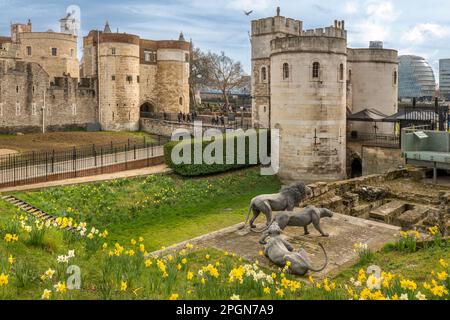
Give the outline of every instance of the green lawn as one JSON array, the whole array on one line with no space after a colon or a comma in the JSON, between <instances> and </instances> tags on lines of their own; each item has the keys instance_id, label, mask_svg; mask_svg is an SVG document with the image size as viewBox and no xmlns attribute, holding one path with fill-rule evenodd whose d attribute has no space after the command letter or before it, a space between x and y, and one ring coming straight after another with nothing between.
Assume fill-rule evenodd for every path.
<instances>
[{"instance_id":1,"label":"green lawn","mask_svg":"<svg viewBox=\"0 0 450 320\"><path fill-rule=\"evenodd\" d=\"M259 267L255 261L246 261L238 256L213 249L188 248L164 259L145 256L148 252L242 221L245 215L249 199L257 194L277 191L281 185L274 177L260 177L255 168L213 177L186 180L170 175L160 175L137 179L127 179L98 184L49 189L39 192L19 193L18 196L52 213L73 217L75 221L88 221L87 233L76 235L60 230L59 226L42 227L43 236L39 238L39 228L33 220L26 220L25 215L9 204L0 201L0 299L40 299L45 290L49 290L51 299L167 299L171 297L182 299L229 299L234 296L243 299L302 299L307 300L363 298L368 299L401 297L402 294L413 300L423 294L429 299L449 299L450 267L440 264L440 260L450 263L450 244L407 253L386 249L374 255L371 261L353 266L332 279L318 280L294 277L277 268L267 269ZM395 275L386 288L369 290L366 283L367 273L359 286L351 283L350 278L358 279L358 272L376 264L384 271ZM81 290L56 291L55 285L66 283L69 276L66 272L68 265L80 266L81 273ZM104 238L94 232L90 238L91 226L108 229L110 235ZM57 261L58 256L67 255L70 250L75 250L75 255L68 263ZM51 279L41 279L42 275L50 268L56 272ZM18 236L18 241L7 242L9 234ZM349 296L349 287L358 296ZM413 282L402 284L403 277ZM431 285L428 289L424 287L424 281ZM401 286L416 286L412 290ZM261 256L257 260L267 259Z\"/></svg>"},{"instance_id":2,"label":"green lawn","mask_svg":"<svg viewBox=\"0 0 450 320\"><path fill-rule=\"evenodd\" d=\"M130 234L142 236L146 239L146 246L153 251L163 246L167 246L244 221L250 201L255 195L278 192L281 186L277 178L269 176L259 176L259 169L248 169L232 173L207 178L183 179L173 175L155 175L144 178L116 180L109 182L48 189L37 192L21 193L14 194L19 198L28 202L54 215L72 217L75 221L87 223L100 229L107 229L111 235L111 239L119 241L128 240Z\"/></svg>"}]
</instances>

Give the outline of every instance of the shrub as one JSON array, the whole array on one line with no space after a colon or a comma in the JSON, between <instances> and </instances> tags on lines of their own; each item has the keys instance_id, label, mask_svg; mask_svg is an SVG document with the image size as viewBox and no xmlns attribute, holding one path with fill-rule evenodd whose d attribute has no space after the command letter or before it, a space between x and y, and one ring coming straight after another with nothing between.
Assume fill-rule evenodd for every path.
<instances>
[{"instance_id":1,"label":"shrub","mask_svg":"<svg viewBox=\"0 0 450 320\"><path fill-rule=\"evenodd\" d=\"M241 132L234 135L224 135L216 140L206 141L198 139L194 139L186 141L174 141L167 143L164 147L165 160L166 164L178 174L184 176L199 176L231 171L259 164L259 156L260 134L267 134L268 150L261 150L262 152L266 152L270 156L270 131L264 130L263 132L255 131L247 133ZM201 145L202 154L204 153L206 148L213 142L222 143L223 149L223 159L222 164L206 164L203 158L201 164L194 164L194 151L197 145ZM173 162L172 155L173 150L179 143L190 144L191 155L190 164L176 164ZM234 158L232 162L234 164L227 164L227 152L226 147L228 139L233 139L234 145ZM237 152L239 139L245 138L245 157L238 165L238 156ZM253 141L257 141L256 152L255 156L254 151L250 144L251 139L256 139ZM256 155L256 163L252 161ZM230 160L233 156L231 153L229 156ZM212 155L216 155L214 151Z\"/></svg>"}]
</instances>

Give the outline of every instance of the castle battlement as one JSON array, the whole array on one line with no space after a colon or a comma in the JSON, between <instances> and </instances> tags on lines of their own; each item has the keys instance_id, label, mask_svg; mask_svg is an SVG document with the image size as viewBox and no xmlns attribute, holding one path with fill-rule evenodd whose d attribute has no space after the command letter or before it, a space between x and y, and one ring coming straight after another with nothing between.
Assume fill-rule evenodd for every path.
<instances>
[{"instance_id":1,"label":"castle battlement","mask_svg":"<svg viewBox=\"0 0 450 320\"><path fill-rule=\"evenodd\" d=\"M291 35L299 35L302 31L303 25L302 21L284 17L280 15L280 11L278 7L277 12L277 16L273 17L270 17L252 21L252 36L258 36L270 34L279 33Z\"/></svg>"},{"instance_id":2,"label":"castle battlement","mask_svg":"<svg viewBox=\"0 0 450 320\"><path fill-rule=\"evenodd\" d=\"M299 52L303 51L308 52L322 52L346 54L347 52L347 45L346 38L342 37L336 37L326 36L322 33L315 32L314 35L293 37L288 37L278 38L271 41L271 53L274 54L282 52L286 52L293 51Z\"/></svg>"},{"instance_id":3,"label":"castle battlement","mask_svg":"<svg viewBox=\"0 0 450 320\"><path fill-rule=\"evenodd\" d=\"M324 27L326 28L321 28L311 29L303 31L302 32L300 36L305 37L313 36L314 37L327 37L338 38L347 39L347 31L344 29L333 27Z\"/></svg>"}]
</instances>

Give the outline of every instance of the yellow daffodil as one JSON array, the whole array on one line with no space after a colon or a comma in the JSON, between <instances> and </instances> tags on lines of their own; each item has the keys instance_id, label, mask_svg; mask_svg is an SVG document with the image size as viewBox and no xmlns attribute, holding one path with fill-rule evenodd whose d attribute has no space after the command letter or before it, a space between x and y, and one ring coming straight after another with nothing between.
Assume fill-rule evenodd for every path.
<instances>
[{"instance_id":1,"label":"yellow daffodil","mask_svg":"<svg viewBox=\"0 0 450 320\"><path fill-rule=\"evenodd\" d=\"M446 260L442 259L441 258L439 262L440 264L443 268L447 268L449 265Z\"/></svg>"},{"instance_id":2,"label":"yellow daffodil","mask_svg":"<svg viewBox=\"0 0 450 320\"><path fill-rule=\"evenodd\" d=\"M0 276L0 287L8 285L8 275L7 275L3 273L1 273Z\"/></svg>"},{"instance_id":3,"label":"yellow daffodil","mask_svg":"<svg viewBox=\"0 0 450 320\"><path fill-rule=\"evenodd\" d=\"M56 290L56 292L63 293L65 293L67 291L67 287L66 287L65 283L61 282L58 282L54 287Z\"/></svg>"},{"instance_id":4,"label":"yellow daffodil","mask_svg":"<svg viewBox=\"0 0 450 320\"><path fill-rule=\"evenodd\" d=\"M270 288L266 287L263 289L264 294L269 295L271 292Z\"/></svg>"},{"instance_id":5,"label":"yellow daffodil","mask_svg":"<svg viewBox=\"0 0 450 320\"><path fill-rule=\"evenodd\" d=\"M285 294L283 289L279 289L276 291L276 295L280 298L283 298Z\"/></svg>"},{"instance_id":6,"label":"yellow daffodil","mask_svg":"<svg viewBox=\"0 0 450 320\"><path fill-rule=\"evenodd\" d=\"M408 280L400 280L401 288L406 290L415 291L417 289L417 285L414 281Z\"/></svg>"},{"instance_id":7,"label":"yellow daffodil","mask_svg":"<svg viewBox=\"0 0 450 320\"><path fill-rule=\"evenodd\" d=\"M144 263L145 263L145 267L147 268L151 267L153 263L152 260L148 259L146 259Z\"/></svg>"},{"instance_id":8,"label":"yellow daffodil","mask_svg":"<svg viewBox=\"0 0 450 320\"><path fill-rule=\"evenodd\" d=\"M121 283L120 291L124 292L127 291L128 287L128 286L127 282L123 281Z\"/></svg>"},{"instance_id":9,"label":"yellow daffodil","mask_svg":"<svg viewBox=\"0 0 450 320\"><path fill-rule=\"evenodd\" d=\"M442 272L437 274L437 276L439 280L443 281L447 280L448 276L448 274L444 271Z\"/></svg>"},{"instance_id":10,"label":"yellow daffodil","mask_svg":"<svg viewBox=\"0 0 450 320\"><path fill-rule=\"evenodd\" d=\"M192 280L194 276L193 272L188 272L187 275L187 280L191 281Z\"/></svg>"},{"instance_id":11,"label":"yellow daffodil","mask_svg":"<svg viewBox=\"0 0 450 320\"><path fill-rule=\"evenodd\" d=\"M42 300L49 300L51 295L51 291L46 289L45 289L41 297Z\"/></svg>"},{"instance_id":12,"label":"yellow daffodil","mask_svg":"<svg viewBox=\"0 0 450 320\"><path fill-rule=\"evenodd\" d=\"M178 300L179 296L178 294L172 294L169 298L169 300L173 301Z\"/></svg>"},{"instance_id":13,"label":"yellow daffodil","mask_svg":"<svg viewBox=\"0 0 450 320\"><path fill-rule=\"evenodd\" d=\"M8 258L8 263L11 265L13 265L15 261L15 259L11 254Z\"/></svg>"}]
</instances>

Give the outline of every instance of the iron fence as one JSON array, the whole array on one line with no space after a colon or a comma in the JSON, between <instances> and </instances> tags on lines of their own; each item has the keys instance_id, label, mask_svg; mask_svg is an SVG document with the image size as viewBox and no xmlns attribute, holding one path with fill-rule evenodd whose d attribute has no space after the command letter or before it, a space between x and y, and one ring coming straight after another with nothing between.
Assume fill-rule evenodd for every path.
<instances>
[{"instance_id":1,"label":"iron fence","mask_svg":"<svg viewBox=\"0 0 450 320\"><path fill-rule=\"evenodd\" d=\"M399 135L391 134L366 133L355 132L350 132L347 137L347 142L357 142L367 146L394 148L400 149L401 145L401 139Z\"/></svg>"},{"instance_id":2,"label":"iron fence","mask_svg":"<svg viewBox=\"0 0 450 320\"><path fill-rule=\"evenodd\" d=\"M141 139L131 139L124 143L112 143L101 145L87 145L60 150L56 150L11 154L0 156L0 187L7 187L26 184L30 184L52 180L58 180L83 176L119 171L148 166L153 164L152 158L164 156L163 145L169 141L168 137L158 136L153 139L144 137ZM137 165L138 161L142 162Z\"/></svg>"}]
</instances>

